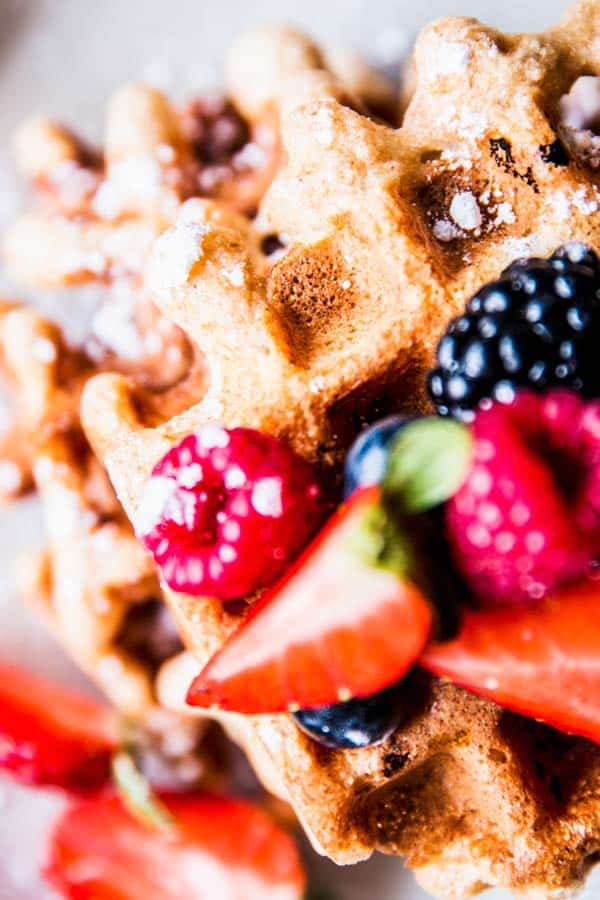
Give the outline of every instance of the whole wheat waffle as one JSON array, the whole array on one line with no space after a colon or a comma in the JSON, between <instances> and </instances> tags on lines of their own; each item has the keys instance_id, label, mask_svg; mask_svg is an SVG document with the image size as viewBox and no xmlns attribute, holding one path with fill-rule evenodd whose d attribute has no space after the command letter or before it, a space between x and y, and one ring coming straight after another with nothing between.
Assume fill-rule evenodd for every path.
<instances>
[{"instance_id":1,"label":"whole wheat waffle","mask_svg":"<svg viewBox=\"0 0 600 900\"><path fill-rule=\"evenodd\" d=\"M560 141L565 128L560 102L580 75L600 73L600 4L587 0L575 7L562 26L538 37L502 35L469 19L448 19L427 27L416 45L414 93L400 130L393 130L358 113L334 79L324 72L303 73L281 85L277 101L287 161L264 198L255 224L216 223L202 202L155 243L146 279L158 305L208 357L209 392L190 391L187 410L174 418L158 417L156 397L117 375L102 375L88 383L83 398L83 424L134 523L141 489L158 458L184 435L208 421L259 428L280 435L306 456L324 466L335 462L351 434L388 404L420 408L422 377L441 329L474 289L521 255L545 255L565 240L578 239L600 249L597 178L587 160ZM418 678L407 687L407 723L384 743L366 750L331 751L305 738L287 716L257 717L224 716L271 789L290 799L316 847L339 862L354 862L377 850L407 854L421 881L441 896L462 897L494 884L534 897L564 896L577 886L600 850L600 750L584 740L571 738L505 712L450 685ZM166 593L192 654L163 669L160 685L163 699L177 707L191 678L232 627L236 616L214 601ZM278 236L284 247L274 258L264 253L266 237Z\"/></svg>"}]
</instances>

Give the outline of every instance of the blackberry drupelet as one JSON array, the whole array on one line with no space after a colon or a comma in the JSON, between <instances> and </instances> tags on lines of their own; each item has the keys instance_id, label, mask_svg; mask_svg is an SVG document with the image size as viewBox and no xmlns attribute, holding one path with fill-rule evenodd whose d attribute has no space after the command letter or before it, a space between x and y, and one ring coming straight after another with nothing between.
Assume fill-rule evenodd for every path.
<instances>
[{"instance_id":1,"label":"blackberry drupelet","mask_svg":"<svg viewBox=\"0 0 600 900\"><path fill-rule=\"evenodd\" d=\"M452 321L438 346L436 367L429 375L429 390L439 413L471 422L476 408L488 405L490 401L511 402L517 389L526 387L538 391L559 386L578 391L588 397L600 397L600 366L598 362L600 343L600 263L595 252L584 244L573 242L560 248L547 260L534 258L517 260L504 271L499 279L484 286L468 303L464 314Z\"/></svg>"}]
</instances>

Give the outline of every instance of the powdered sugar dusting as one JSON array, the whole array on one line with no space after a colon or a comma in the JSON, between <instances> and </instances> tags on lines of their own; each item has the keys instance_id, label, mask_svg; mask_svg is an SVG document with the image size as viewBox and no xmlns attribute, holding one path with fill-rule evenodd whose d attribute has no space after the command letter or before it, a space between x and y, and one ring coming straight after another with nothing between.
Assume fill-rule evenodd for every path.
<instances>
[{"instance_id":1,"label":"powdered sugar dusting","mask_svg":"<svg viewBox=\"0 0 600 900\"><path fill-rule=\"evenodd\" d=\"M585 188L581 188L574 192L573 197L573 202L577 209L584 215L590 215L597 211L599 206L598 199L590 198Z\"/></svg>"},{"instance_id":2,"label":"powdered sugar dusting","mask_svg":"<svg viewBox=\"0 0 600 900\"><path fill-rule=\"evenodd\" d=\"M332 115L331 109L327 106L321 106L315 114L314 118L317 125L316 138L319 143L325 147L331 146L335 137L334 133Z\"/></svg>"},{"instance_id":3,"label":"powdered sugar dusting","mask_svg":"<svg viewBox=\"0 0 600 900\"><path fill-rule=\"evenodd\" d=\"M37 361L47 365L53 363L57 358L57 349L54 343L49 339L42 337L37 337L33 343L32 348L32 354Z\"/></svg>"},{"instance_id":4,"label":"powdered sugar dusting","mask_svg":"<svg viewBox=\"0 0 600 900\"><path fill-rule=\"evenodd\" d=\"M147 335L145 341L136 323L135 316L137 301L135 292L126 281L116 281L111 293L95 312L90 323L90 336L86 344L86 349L94 359L101 359L107 349L125 360L135 360L142 356L144 351L152 352L146 341L151 337L160 337L151 333Z\"/></svg>"},{"instance_id":5,"label":"powdered sugar dusting","mask_svg":"<svg viewBox=\"0 0 600 900\"><path fill-rule=\"evenodd\" d=\"M232 163L236 169L261 169L266 166L268 159L265 149L255 142L249 141L233 158Z\"/></svg>"},{"instance_id":6,"label":"powdered sugar dusting","mask_svg":"<svg viewBox=\"0 0 600 900\"><path fill-rule=\"evenodd\" d=\"M600 167L600 135L598 131L600 127L600 76L585 75L575 80L569 92L562 97L559 102L560 122L560 134L572 154L580 161L594 168Z\"/></svg>"},{"instance_id":7,"label":"powdered sugar dusting","mask_svg":"<svg viewBox=\"0 0 600 900\"><path fill-rule=\"evenodd\" d=\"M480 209L477 200L472 192L468 191L455 193L450 206L450 215L454 222L461 228L467 231L473 231L480 227L482 222L482 218Z\"/></svg>"},{"instance_id":8,"label":"powdered sugar dusting","mask_svg":"<svg viewBox=\"0 0 600 900\"><path fill-rule=\"evenodd\" d=\"M7 496L18 493L21 489L23 485L23 474L20 467L16 463L9 460L2 460L0 463L0 494Z\"/></svg>"},{"instance_id":9,"label":"powdered sugar dusting","mask_svg":"<svg viewBox=\"0 0 600 900\"><path fill-rule=\"evenodd\" d=\"M127 211L129 198L134 197L157 197L162 184L162 169L158 160L150 156L143 156L116 161L112 163L109 168L106 179L99 188L92 202L92 207L98 216L105 219L112 220Z\"/></svg>"},{"instance_id":10,"label":"powdered sugar dusting","mask_svg":"<svg viewBox=\"0 0 600 900\"><path fill-rule=\"evenodd\" d=\"M454 131L457 135L465 140L476 140L485 130L488 124L487 116L479 110L475 110L464 107L457 109L455 105L448 103L445 107L440 110L438 117L441 123L447 125L448 128Z\"/></svg>"},{"instance_id":11,"label":"powdered sugar dusting","mask_svg":"<svg viewBox=\"0 0 600 900\"><path fill-rule=\"evenodd\" d=\"M436 61L436 70L438 74L443 75L457 74L463 72L467 69L471 54L470 48L467 44L459 42L446 42L443 45Z\"/></svg>"},{"instance_id":12,"label":"powdered sugar dusting","mask_svg":"<svg viewBox=\"0 0 600 900\"><path fill-rule=\"evenodd\" d=\"M281 516L283 511L282 488L281 478L273 477L262 479L256 483L252 491L251 502L255 510L262 515L272 517L277 517Z\"/></svg>"},{"instance_id":13,"label":"powdered sugar dusting","mask_svg":"<svg viewBox=\"0 0 600 900\"><path fill-rule=\"evenodd\" d=\"M549 202L552 207L555 214L558 219L564 221L568 219L571 213L571 209L569 200L565 192L560 189L550 196Z\"/></svg>"},{"instance_id":14,"label":"powdered sugar dusting","mask_svg":"<svg viewBox=\"0 0 600 900\"><path fill-rule=\"evenodd\" d=\"M245 281L245 272L243 263L239 263L231 269L224 272L226 279L234 286L239 287L243 285Z\"/></svg>"},{"instance_id":15,"label":"powdered sugar dusting","mask_svg":"<svg viewBox=\"0 0 600 900\"><path fill-rule=\"evenodd\" d=\"M513 262L515 259L524 258L532 254L532 238L518 238L510 237L505 240L502 245L507 262Z\"/></svg>"},{"instance_id":16,"label":"powdered sugar dusting","mask_svg":"<svg viewBox=\"0 0 600 900\"><path fill-rule=\"evenodd\" d=\"M434 237L441 242L449 242L461 236L461 232L452 222L447 219L442 219L435 222L432 229Z\"/></svg>"},{"instance_id":17,"label":"powdered sugar dusting","mask_svg":"<svg viewBox=\"0 0 600 900\"><path fill-rule=\"evenodd\" d=\"M206 223L193 223L187 222L168 229L155 243L150 263L148 279L152 289L158 292L172 290L183 286L187 283L191 270L196 262L201 258L203 252L202 247L203 240L210 229L210 225Z\"/></svg>"},{"instance_id":18,"label":"powdered sugar dusting","mask_svg":"<svg viewBox=\"0 0 600 900\"><path fill-rule=\"evenodd\" d=\"M177 482L172 478L157 475L151 477L146 483L142 492L140 502L134 517L134 525L137 536L142 536L150 533L165 517L167 512L172 513L174 507L179 506L173 502L178 490ZM170 514L168 518L175 518Z\"/></svg>"},{"instance_id":19,"label":"powdered sugar dusting","mask_svg":"<svg viewBox=\"0 0 600 900\"><path fill-rule=\"evenodd\" d=\"M204 449L223 448L228 446L230 438L227 432L223 427L216 423L207 423L200 428L197 433L197 440L199 447Z\"/></svg>"},{"instance_id":20,"label":"powdered sugar dusting","mask_svg":"<svg viewBox=\"0 0 600 900\"><path fill-rule=\"evenodd\" d=\"M311 379L308 386L310 392L314 394L318 394L324 389L325 385L325 380L322 375L318 375Z\"/></svg>"},{"instance_id":21,"label":"powdered sugar dusting","mask_svg":"<svg viewBox=\"0 0 600 900\"><path fill-rule=\"evenodd\" d=\"M516 220L514 210L510 202L505 201L498 204L494 225L509 224L513 224Z\"/></svg>"},{"instance_id":22,"label":"powdered sugar dusting","mask_svg":"<svg viewBox=\"0 0 600 900\"><path fill-rule=\"evenodd\" d=\"M586 130L592 127L600 117L600 77L588 75L580 77L573 82L569 93L560 98L559 107L561 118L561 123L576 130Z\"/></svg>"}]
</instances>

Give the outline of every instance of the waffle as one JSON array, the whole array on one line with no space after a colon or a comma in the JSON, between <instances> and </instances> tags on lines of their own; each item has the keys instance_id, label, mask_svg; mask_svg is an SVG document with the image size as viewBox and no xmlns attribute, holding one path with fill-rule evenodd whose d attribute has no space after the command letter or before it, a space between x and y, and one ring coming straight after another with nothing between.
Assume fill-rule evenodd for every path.
<instances>
[{"instance_id":1,"label":"waffle","mask_svg":"<svg viewBox=\"0 0 600 900\"><path fill-rule=\"evenodd\" d=\"M18 562L18 589L69 655L98 686L129 724L141 766L161 785L182 786L210 777L213 783L223 762L221 745L211 736L205 741L206 723L160 707L156 684L162 667L184 650L163 597L152 562L137 541L105 473L85 439L79 419L79 398L84 381L97 369L84 353L68 348L57 326L30 309L15 307L0 321L0 346L13 387L35 485L41 501L47 544L45 551L28 553Z\"/></svg>"},{"instance_id":2,"label":"waffle","mask_svg":"<svg viewBox=\"0 0 600 900\"><path fill-rule=\"evenodd\" d=\"M0 504L8 503L25 494L33 487L33 478L31 468L31 461L25 425L10 399L6 390L0 401ZM6 315L17 305L6 300L0 300L0 329ZM0 369L5 379L7 375L5 361L0 349Z\"/></svg>"},{"instance_id":3,"label":"waffle","mask_svg":"<svg viewBox=\"0 0 600 900\"><path fill-rule=\"evenodd\" d=\"M228 64L230 95L249 122L275 122L283 160L266 195L254 193L255 221L225 193L191 201L179 178L186 145L174 137L166 100L147 88L128 88L122 96L137 99L122 120L114 165L148 156L161 164L157 189L118 196L115 213L110 141L103 168L65 132L38 121L54 148L27 168L45 196L40 211L18 222L8 233L5 252L13 274L42 286L119 278L136 281L152 245L145 284L163 314L187 335L191 348L181 379L158 386L122 375L97 375L84 387L83 416L87 437L108 471L129 518L135 522L140 489L158 458L184 435L208 421L251 426L276 434L325 470L335 472L344 449L364 422L391 408L424 408L423 381L438 335L469 293L519 255L544 255L569 238L584 240L599 248L596 179L585 120L578 127L560 105L579 76L599 71L600 6L586 1L560 27L538 38L504 36L471 20L451 19L432 25L418 41L411 101L398 131L366 116L367 93L362 104L323 61L318 49L289 32L262 30L246 36L233 48ZM330 751L307 739L287 716L221 716L272 791L291 801L317 849L343 864L366 858L375 849L406 855L423 883L440 896L462 897L490 885L503 885L532 897L564 896L579 883L600 848L597 788L600 752L586 741L567 737L503 711L452 686L418 675L407 686L407 723L383 744L362 751ZM166 593L189 652L171 659L159 671L158 692L165 705L184 712L184 695L191 678L240 620L240 612L210 600ZM53 185L56 160L86 171L88 197L67 200ZM37 581L44 586L48 564L39 564ZM93 202L108 181L103 206Z\"/></svg>"},{"instance_id":4,"label":"waffle","mask_svg":"<svg viewBox=\"0 0 600 900\"><path fill-rule=\"evenodd\" d=\"M560 243L577 238L600 249L597 184L593 168L568 139L560 103L580 75L599 71L600 4L585 2L576 7L561 26L538 37L503 35L470 19L447 19L426 28L416 45L414 93L398 131L363 116L331 73L304 70L280 85L276 99L286 160L263 200L254 223L217 223L202 202L155 242L146 281L158 306L206 355L210 377L208 392L191 391L187 409L173 418L157 414L156 398L117 375L100 375L87 385L83 399L83 423L133 523L142 486L159 457L182 437L208 421L259 428L284 438L299 452L326 469L335 465L347 442L367 417L375 417L389 405L423 408L422 382L440 332L473 290L521 255L547 255ZM246 717L220 714L232 734L243 744L268 787L291 801L316 848L341 864L364 859L375 849L406 855L421 882L439 896L458 898L498 884L530 897L565 896L578 886L600 848L599 783L600 751L587 741L568 737L508 713L453 686L417 675L407 687L407 723L380 746L356 751L329 751L303 736L287 716ZM188 682L235 625L236 616L219 603L166 592L190 652L163 670L159 689L165 702L182 709ZM274 258L264 252L266 238L277 236L282 246Z\"/></svg>"},{"instance_id":5,"label":"waffle","mask_svg":"<svg viewBox=\"0 0 600 900\"><path fill-rule=\"evenodd\" d=\"M140 273L153 239L177 217L182 202L197 196L215 198L242 213L253 214L278 168L281 157L277 99L280 85L298 73L308 71L325 78L328 64L318 48L305 36L288 28L261 28L243 34L230 50L225 65L226 98L205 94L179 107L162 93L145 83L131 83L118 90L108 103L103 153L92 150L66 128L48 119L33 118L24 122L13 140L17 165L22 174L36 189L37 209L22 216L7 230L3 240L5 268L17 283L46 288ZM338 54L331 62L357 92L364 107L392 117L395 95L388 82L353 55Z\"/></svg>"},{"instance_id":6,"label":"waffle","mask_svg":"<svg viewBox=\"0 0 600 900\"><path fill-rule=\"evenodd\" d=\"M192 215L196 196L212 197L207 218L243 229L274 175L281 156L277 108L272 90L280 78L306 69L324 73L325 62L318 48L294 30L260 29L241 38L231 50L227 64L228 99L205 94L180 107L146 84L131 84L118 91L109 104L102 155L65 127L44 118L30 118L19 129L13 141L18 168L31 186L36 205L7 231L4 241L4 260L13 279L39 291L83 285L94 294L95 310L75 340L67 341L56 325L31 310L6 302L0 303L0 367L13 402L0 441L0 499L9 500L35 485L41 497L48 540L46 551L28 555L20 567L20 589L72 657L95 680L122 713L144 724L144 763L162 766L166 757L173 774L188 782L198 775L198 758L192 753L205 726L187 714L175 717L157 705L156 682L165 660L175 660L180 648L153 566L137 542L102 467L84 437L79 418L80 391L86 380L101 369L115 369L154 393L162 415L175 415L187 407L190 392L206 390L203 355L155 308L141 282L141 273L151 242L177 216ZM364 103L392 113L395 96L389 85L353 56L335 61L364 92ZM54 311L67 325L86 297L68 289L54 299ZM253 108L245 94L244 55L259 44L262 52L250 61L263 92L255 93ZM202 765L208 759L203 741Z\"/></svg>"}]
</instances>

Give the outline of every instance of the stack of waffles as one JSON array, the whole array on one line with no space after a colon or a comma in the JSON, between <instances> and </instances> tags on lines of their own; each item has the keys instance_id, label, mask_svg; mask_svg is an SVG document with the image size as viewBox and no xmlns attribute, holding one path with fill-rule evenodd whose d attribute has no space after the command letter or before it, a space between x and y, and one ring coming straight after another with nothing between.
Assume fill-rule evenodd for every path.
<instances>
[{"instance_id":1,"label":"stack of waffles","mask_svg":"<svg viewBox=\"0 0 600 900\"><path fill-rule=\"evenodd\" d=\"M182 658L184 648L152 560L137 540L101 460L86 437L81 418L81 398L85 383L102 371L119 372L147 394L146 414L156 423L185 412L192 397L206 396L209 382L204 354L195 342L157 308L143 274L155 239L177 221L193 220L196 203L208 221L246 231L280 163L282 153L277 105L248 96L248 79L262 78L264 91L298 71L314 71L325 77L326 65L319 49L304 37L284 28L244 35L231 49L227 66L227 96L204 93L179 106L148 84L129 84L117 91L108 104L103 152L95 151L64 126L42 118L25 120L14 138L15 161L33 196L33 208L12 224L3 237L3 259L11 280L36 298L34 303L0 300L0 365L6 396L0 450L0 500L7 504L35 488L43 509L46 549L28 554L15 567L19 591L78 665L88 674L127 720L134 722L146 765L167 763L169 775L190 784L202 777L216 747L206 751L206 723L186 710L173 712L159 702L157 687L164 668ZM374 109L391 116L396 98L388 83L355 57L345 54L331 61ZM259 70L252 72L257 52L266 54Z\"/></svg>"},{"instance_id":2,"label":"stack of waffles","mask_svg":"<svg viewBox=\"0 0 600 900\"><path fill-rule=\"evenodd\" d=\"M147 86L127 87L111 102L102 161L52 122L30 122L17 137L18 160L35 185L40 208L14 224L5 237L5 261L14 278L41 287L93 281L107 293L84 345L71 348L52 325L30 310L6 305L2 320L2 360L17 400L7 488L36 484L46 512L49 549L30 569L26 589L68 650L121 707L141 715L159 702L184 720L191 715L184 699L191 680L240 621L248 608L162 589L128 522L139 524L141 492L157 461L185 436L210 423L257 428L280 438L335 479L344 451L365 422L390 409L423 410L425 377L439 334L474 291L519 256L545 256L562 242L576 238L600 250L600 223L596 147L585 79L600 74L600 3L583 0L560 26L540 36L506 36L469 19L446 19L427 28L417 41L407 107L400 128L393 122L393 99L380 79L356 63L341 72L308 41L289 30L262 30L243 36L228 54L228 103L200 100L181 112ZM441 897L458 898L497 884L531 897L565 896L579 884L600 850L600 752L595 746L512 715L451 685L424 677L414 690L414 712L388 740L367 750L329 750L301 733L290 717L216 714L246 752L268 788L291 803L316 848L339 863L357 862L376 850L407 855L423 884ZM165 601L186 650L160 639L148 620L165 616ZM150 631L154 665L139 664L140 643L146 651Z\"/></svg>"}]
</instances>

